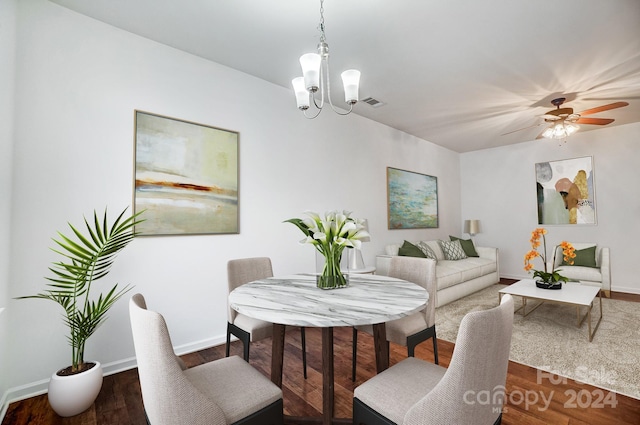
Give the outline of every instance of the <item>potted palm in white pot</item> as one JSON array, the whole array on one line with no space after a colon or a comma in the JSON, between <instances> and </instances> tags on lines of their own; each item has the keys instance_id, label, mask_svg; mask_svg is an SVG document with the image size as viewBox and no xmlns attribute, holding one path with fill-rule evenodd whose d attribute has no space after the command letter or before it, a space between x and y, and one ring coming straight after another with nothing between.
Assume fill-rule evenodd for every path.
<instances>
[{"instance_id":1,"label":"potted palm in white pot","mask_svg":"<svg viewBox=\"0 0 640 425\"><path fill-rule=\"evenodd\" d=\"M126 208L110 226L107 220L107 209L100 221L96 212L92 223L85 218L86 234L69 223L74 236L68 237L58 231L58 237L53 239L56 245L52 250L62 256L61 260L53 263L48 269L53 273L48 278L47 289L35 295L19 297L18 299L44 299L54 301L64 309L64 323L69 329L68 341L72 349L72 358L71 365L54 373L49 384L48 399L55 412L64 417L73 416L82 412L92 405L102 386L102 369L99 361L85 361L84 355L86 342L107 318L107 313L114 303L132 288L130 284L120 289L116 283L108 292L93 296L91 291L109 272L117 254L129 244L137 234L134 230L134 226L142 221L137 218L142 212L125 218Z\"/></svg>"}]
</instances>

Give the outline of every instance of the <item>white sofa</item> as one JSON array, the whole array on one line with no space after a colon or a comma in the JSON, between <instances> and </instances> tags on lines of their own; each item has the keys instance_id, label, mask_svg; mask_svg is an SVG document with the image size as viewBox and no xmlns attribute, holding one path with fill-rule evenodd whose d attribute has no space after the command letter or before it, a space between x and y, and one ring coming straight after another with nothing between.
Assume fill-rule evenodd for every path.
<instances>
[{"instance_id":1,"label":"white sofa","mask_svg":"<svg viewBox=\"0 0 640 425\"><path fill-rule=\"evenodd\" d=\"M470 294L499 282L499 264L498 249L490 247L474 247L479 257L468 257L457 261L446 260L437 240L425 241L436 255L436 284L437 292L436 307L442 306ZM376 274L388 275L389 267L392 255L397 257L401 244L390 244L385 247L385 254L376 256ZM425 257L424 261L435 261Z\"/></svg>"},{"instance_id":2,"label":"white sofa","mask_svg":"<svg viewBox=\"0 0 640 425\"><path fill-rule=\"evenodd\" d=\"M610 297L611 285L610 256L610 251L608 247L604 247L598 246L594 243L571 243L576 250L584 250L595 246L595 267L581 265L580 263L573 265L562 265L563 258L561 246L556 247L554 270L558 270L561 275L566 277L573 281L578 281L584 284L601 287L606 297Z\"/></svg>"}]
</instances>

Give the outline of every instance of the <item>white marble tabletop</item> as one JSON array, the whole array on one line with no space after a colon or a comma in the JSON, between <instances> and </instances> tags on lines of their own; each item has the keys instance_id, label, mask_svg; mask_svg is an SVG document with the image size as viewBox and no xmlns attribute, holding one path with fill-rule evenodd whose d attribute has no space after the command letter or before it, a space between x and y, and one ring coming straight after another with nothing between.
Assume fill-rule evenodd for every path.
<instances>
[{"instance_id":1,"label":"white marble tabletop","mask_svg":"<svg viewBox=\"0 0 640 425\"><path fill-rule=\"evenodd\" d=\"M326 327L349 326L381 323L407 316L424 308L428 299L427 290L413 283L385 276L371 275L350 275L349 285L344 288L325 290L316 287L316 278L311 273L262 279L242 285L229 293L229 305L235 310L249 317L285 325L316 327Z\"/></svg>"}]
</instances>

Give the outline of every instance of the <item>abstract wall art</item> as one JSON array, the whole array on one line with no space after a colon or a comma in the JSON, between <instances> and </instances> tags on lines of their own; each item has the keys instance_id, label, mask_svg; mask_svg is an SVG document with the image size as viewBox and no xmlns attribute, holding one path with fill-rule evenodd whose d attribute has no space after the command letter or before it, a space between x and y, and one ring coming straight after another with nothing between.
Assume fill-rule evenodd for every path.
<instances>
[{"instance_id":1,"label":"abstract wall art","mask_svg":"<svg viewBox=\"0 0 640 425\"><path fill-rule=\"evenodd\" d=\"M395 229L438 228L438 201L437 178L433 176L387 167L388 223L388 229Z\"/></svg>"},{"instance_id":2,"label":"abstract wall art","mask_svg":"<svg viewBox=\"0 0 640 425\"><path fill-rule=\"evenodd\" d=\"M538 224L552 225L596 224L596 209L594 183L593 158L589 156L577 158L545 162L535 164Z\"/></svg>"},{"instance_id":3,"label":"abstract wall art","mask_svg":"<svg viewBox=\"0 0 640 425\"><path fill-rule=\"evenodd\" d=\"M239 134L236 132L135 110L135 173L134 212L145 211L142 217L145 221L135 227L143 235L229 234L239 232L238 185L238 152Z\"/></svg>"}]
</instances>

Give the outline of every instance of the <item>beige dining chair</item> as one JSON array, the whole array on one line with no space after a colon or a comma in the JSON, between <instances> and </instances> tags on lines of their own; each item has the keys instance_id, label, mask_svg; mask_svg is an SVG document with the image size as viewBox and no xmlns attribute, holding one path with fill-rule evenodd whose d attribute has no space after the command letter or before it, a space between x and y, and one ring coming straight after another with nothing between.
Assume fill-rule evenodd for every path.
<instances>
[{"instance_id":1,"label":"beige dining chair","mask_svg":"<svg viewBox=\"0 0 640 425\"><path fill-rule=\"evenodd\" d=\"M395 256L391 258L388 276L415 283L426 289L429 295L427 306L421 311L405 317L386 323L386 340L407 347L408 356L413 357L415 353L415 347L422 342L433 338L434 362L438 365L438 357L435 318L436 295L435 280L435 261L430 259L404 256ZM358 330L373 334L372 325L353 327L352 372L352 380L355 381L356 377L357 351L357 344Z\"/></svg>"},{"instance_id":2,"label":"beige dining chair","mask_svg":"<svg viewBox=\"0 0 640 425\"><path fill-rule=\"evenodd\" d=\"M245 361L249 362L249 350L250 342L260 340L272 336L273 324L269 322L251 318L236 311L227 303L228 307L228 319L226 341L226 356L228 357L230 353L231 334L235 336L242 342L244 351L244 357ZM255 257L251 258L246 258L230 260L227 264L228 282L228 289L230 294L236 288L249 282L269 277L273 277L273 272L271 260L267 257ZM305 328L300 326L303 369L303 374L305 379L307 378L306 347Z\"/></svg>"},{"instance_id":3,"label":"beige dining chair","mask_svg":"<svg viewBox=\"0 0 640 425\"><path fill-rule=\"evenodd\" d=\"M506 294L498 307L487 310L468 313L461 322L449 367L445 368L413 357L405 359L367 381L354 389L353 412L353 425L389 425L393 424L412 425L483 425L500 424L505 396L505 388L511 341L514 310L512 297Z\"/></svg>"},{"instance_id":4,"label":"beige dining chair","mask_svg":"<svg viewBox=\"0 0 640 425\"><path fill-rule=\"evenodd\" d=\"M283 407L282 390L261 373L237 356L224 358L186 369L175 354L165 320L159 313L147 309L144 297L136 293L130 300L129 310L143 403L148 425L228 425L283 425Z\"/></svg>"}]
</instances>

